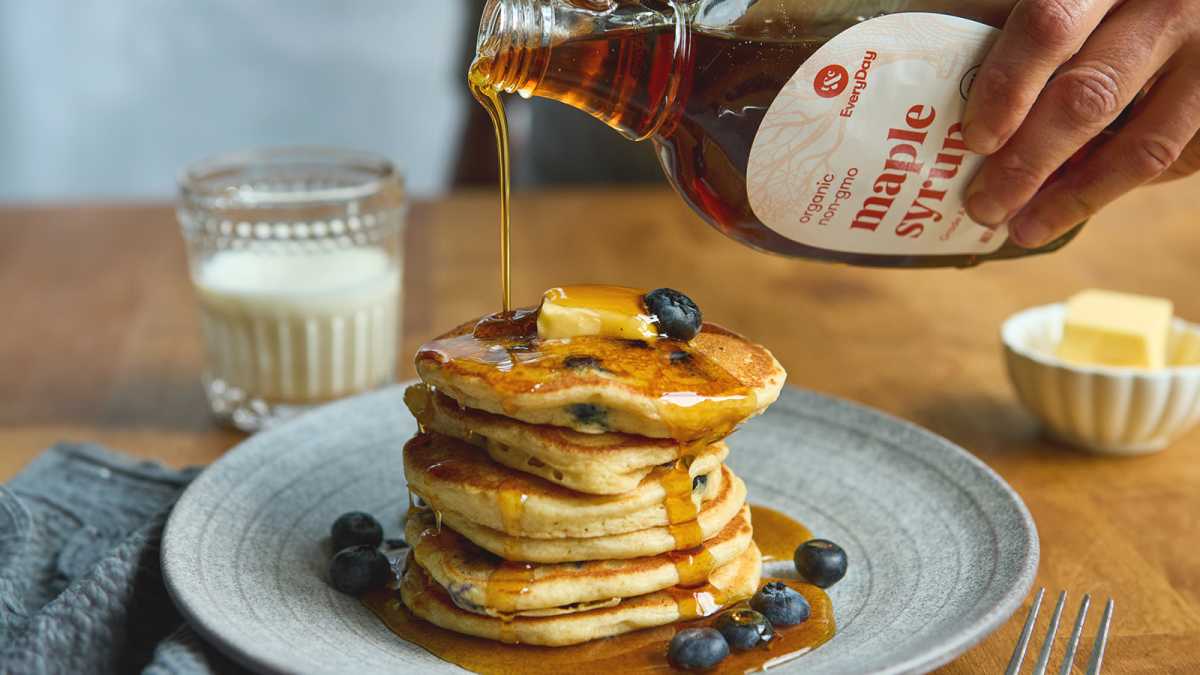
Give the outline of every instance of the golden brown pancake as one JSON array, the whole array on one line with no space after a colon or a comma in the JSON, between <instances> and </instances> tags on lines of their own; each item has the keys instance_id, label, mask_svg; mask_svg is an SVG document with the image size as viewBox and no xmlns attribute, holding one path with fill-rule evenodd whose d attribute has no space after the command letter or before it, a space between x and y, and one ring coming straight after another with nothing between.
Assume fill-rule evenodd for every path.
<instances>
[{"instance_id":1,"label":"golden brown pancake","mask_svg":"<svg viewBox=\"0 0 1200 675\"><path fill-rule=\"evenodd\" d=\"M453 399L421 383L406 389L404 401L423 428L470 442L484 448L495 461L578 491L591 494L620 494L635 489L653 469L678 459L685 451L695 451L671 439L655 439L621 433L588 434L561 427L530 424L499 415L464 407Z\"/></svg>"},{"instance_id":2,"label":"golden brown pancake","mask_svg":"<svg viewBox=\"0 0 1200 675\"><path fill-rule=\"evenodd\" d=\"M692 547L720 532L730 520L736 517L745 502L746 490L744 483L722 464L723 474L719 493L704 504L702 509L693 521L685 524L683 530L694 534L694 543L681 546L676 533L680 527L663 526L623 533L583 538L578 537L549 539L513 536L475 523L454 511L440 510L444 523L477 545L507 560L548 563L631 558L657 555L669 551Z\"/></svg>"},{"instance_id":3,"label":"golden brown pancake","mask_svg":"<svg viewBox=\"0 0 1200 675\"><path fill-rule=\"evenodd\" d=\"M690 442L719 440L746 419L760 413L777 398L787 375L768 350L714 324L705 324L701 333L687 344L667 339L649 343L593 336L541 341L529 316L510 325L492 320L465 324L421 347L415 360L421 379L465 406L531 423L567 427L586 433L621 432L655 438L669 438Z\"/></svg>"},{"instance_id":4,"label":"golden brown pancake","mask_svg":"<svg viewBox=\"0 0 1200 675\"><path fill-rule=\"evenodd\" d=\"M632 559L550 564L512 565L479 548L447 526L437 528L433 512L411 511L406 526L406 538L412 547L416 561L451 595L457 605L472 612L496 615L607 601L644 594L677 585L689 585L704 581L714 569L733 560L753 542L749 509L744 506L736 518L703 544L703 552L697 550Z\"/></svg>"},{"instance_id":5,"label":"golden brown pancake","mask_svg":"<svg viewBox=\"0 0 1200 675\"><path fill-rule=\"evenodd\" d=\"M518 616L507 620L479 614L458 607L447 592L410 556L400 587L402 601L416 616L448 630L503 642L550 646L570 645L715 613L721 609L751 596L757 588L761 577L761 554L752 543L739 557L715 570L704 586L691 588L675 587L622 600L614 605L542 617Z\"/></svg>"},{"instance_id":6,"label":"golden brown pancake","mask_svg":"<svg viewBox=\"0 0 1200 675\"><path fill-rule=\"evenodd\" d=\"M438 511L456 513L476 524L515 536L541 539L602 536L670 525L668 497L695 510L720 493L723 476L719 466L728 453L723 443L710 446L689 465L659 469L643 480L637 488L621 495L585 495L492 461L484 451L466 442L436 433L423 433L411 439L404 447L405 474L410 490Z\"/></svg>"}]
</instances>

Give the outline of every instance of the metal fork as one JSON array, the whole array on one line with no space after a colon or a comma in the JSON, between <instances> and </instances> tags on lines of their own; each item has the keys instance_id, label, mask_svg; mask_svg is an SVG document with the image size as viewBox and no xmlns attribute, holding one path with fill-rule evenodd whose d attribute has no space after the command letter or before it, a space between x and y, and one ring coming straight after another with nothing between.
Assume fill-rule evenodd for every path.
<instances>
[{"instance_id":1,"label":"metal fork","mask_svg":"<svg viewBox=\"0 0 1200 675\"><path fill-rule=\"evenodd\" d=\"M1040 588L1035 598L1004 675L1018 675L1025 656L1046 589ZM1115 602L1110 598L1106 603L1099 628L1095 638L1086 671L1087 675L1099 675L1102 664ZM1055 637L1067 595L1066 591L1062 591L1059 595L1045 639L1034 667L1033 675L1044 675L1051 655ZM1082 599L1076 620L1066 648L1064 659L1059 671L1059 675L1069 675L1074 659L1090 604L1090 595L1085 594Z\"/></svg>"}]
</instances>

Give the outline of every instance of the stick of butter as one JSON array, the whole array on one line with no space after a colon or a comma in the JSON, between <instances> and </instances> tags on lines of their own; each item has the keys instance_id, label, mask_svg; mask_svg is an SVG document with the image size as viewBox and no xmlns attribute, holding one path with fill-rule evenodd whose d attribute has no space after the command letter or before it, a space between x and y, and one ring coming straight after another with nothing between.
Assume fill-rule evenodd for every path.
<instances>
[{"instance_id":1,"label":"stick of butter","mask_svg":"<svg viewBox=\"0 0 1200 675\"><path fill-rule=\"evenodd\" d=\"M1159 369L1166 367L1167 345L1173 313L1173 305L1169 300L1101 290L1086 290L1068 299L1062 340L1057 351L1057 356L1065 361L1083 364Z\"/></svg>"}]
</instances>

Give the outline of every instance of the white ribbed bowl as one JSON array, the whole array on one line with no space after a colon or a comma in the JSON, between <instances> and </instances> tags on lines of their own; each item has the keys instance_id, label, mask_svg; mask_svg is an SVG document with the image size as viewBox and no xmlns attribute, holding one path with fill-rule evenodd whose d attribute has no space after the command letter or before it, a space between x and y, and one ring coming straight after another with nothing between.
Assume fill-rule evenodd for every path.
<instances>
[{"instance_id":1,"label":"white ribbed bowl","mask_svg":"<svg viewBox=\"0 0 1200 675\"><path fill-rule=\"evenodd\" d=\"M1055 348L1061 339L1065 309L1061 303L1028 309L1009 318L1001 328L1009 375L1020 401L1059 439L1088 450L1108 454L1134 455L1160 451L1200 421L1200 327L1182 320L1174 320L1168 348L1168 363L1177 364L1157 371L1099 366L1083 366L1067 363L1055 357Z\"/></svg>"}]
</instances>

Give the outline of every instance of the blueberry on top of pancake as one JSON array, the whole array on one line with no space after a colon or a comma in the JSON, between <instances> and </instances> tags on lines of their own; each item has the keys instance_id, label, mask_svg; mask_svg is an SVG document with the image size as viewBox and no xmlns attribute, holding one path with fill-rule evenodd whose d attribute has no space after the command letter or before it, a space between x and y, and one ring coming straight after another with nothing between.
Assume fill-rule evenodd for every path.
<instances>
[{"instance_id":1,"label":"blueberry on top of pancake","mask_svg":"<svg viewBox=\"0 0 1200 675\"><path fill-rule=\"evenodd\" d=\"M787 374L767 349L717 325L706 322L688 342L650 333L641 320L622 321L615 312L586 313L573 325L569 308L555 307L556 319L543 331L548 305L544 303L540 311L529 309L470 321L424 345L417 354L416 365L420 378L463 405L534 424L549 424L588 433L620 432L689 443L712 441L728 435L740 423L762 411L777 398Z\"/></svg>"}]
</instances>

